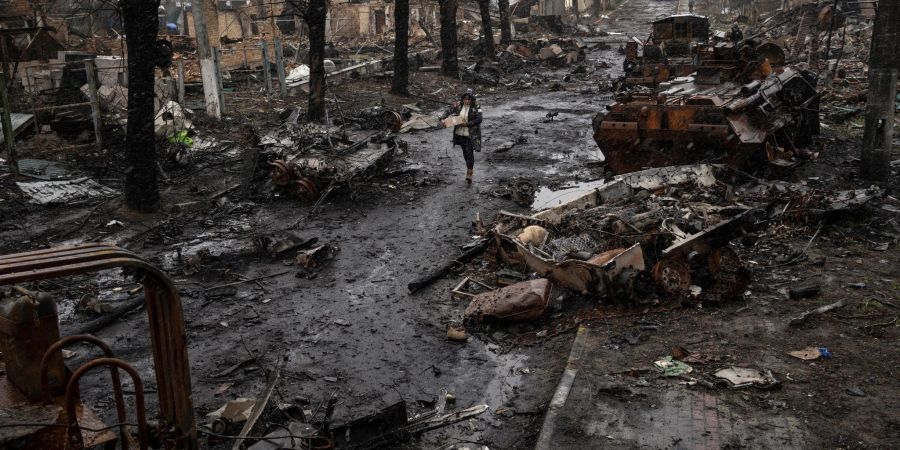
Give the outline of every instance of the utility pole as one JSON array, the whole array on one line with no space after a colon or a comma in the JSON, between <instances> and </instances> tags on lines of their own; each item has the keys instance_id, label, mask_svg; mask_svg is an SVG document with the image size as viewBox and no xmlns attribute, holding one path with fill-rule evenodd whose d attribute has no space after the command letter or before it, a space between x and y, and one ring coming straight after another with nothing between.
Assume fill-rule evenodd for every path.
<instances>
[{"instance_id":1,"label":"utility pole","mask_svg":"<svg viewBox=\"0 0 900 450\"><path fill-rule=\"evenodd\" d=\"M221 96L219 82L218 66L215 53L217 48L210 45L211 41L207 27L205 10L209 0L201 2L195 2L192 9L202 79L206 109L208 115L217 119L221 118L222 113ZM217 20L217 15L213 17Z\"/></svg>"},{"instance_id":2,"label":"utility pole","mask_svg":"<svg viewBox=\"0 0 900 450\"><path fill-rule=\"evenodd\" d=\"M215 49L219 48L220 44L220 36L218 14L218 0L196 0L201 4L207 30L207 34L209 46Z\"/></svg>"},{"instance_id":3,"label":"utility pole","mask_svg":"<svg viewBox=\"0 0 900 450\"><path fill-rule=\"evenodd\" d=\"M860 178L883 183L890 175L890 163L893 134L896 87L900 65L900 46L897 41L900 37L900 0L880 0L878 4L872 38L869 59L869 74L865 121L860 168Z\"/></svg>"}]
</instances>

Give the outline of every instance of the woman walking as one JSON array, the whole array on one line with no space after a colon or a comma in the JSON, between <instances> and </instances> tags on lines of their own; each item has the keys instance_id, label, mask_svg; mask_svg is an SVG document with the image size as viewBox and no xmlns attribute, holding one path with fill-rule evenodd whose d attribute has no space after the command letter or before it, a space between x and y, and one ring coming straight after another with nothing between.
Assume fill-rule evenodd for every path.
<instances>
[{"instance_id":1,"label":"woman walking","mask_svg":"<svg viewBox=\"0 0 900 450\"><path fill-rule=\"evenodd\" d=\"M481 132L480 125L482 121L482 112L476 101L473 91L469 89L462 94L459 101L447 110L442 118L445 127L454 127L452 145L459 145L462 149L467 169L465 181L471 185L473 175L474 161L474 152L481 152Z\"/></svg>"}]
</instances>

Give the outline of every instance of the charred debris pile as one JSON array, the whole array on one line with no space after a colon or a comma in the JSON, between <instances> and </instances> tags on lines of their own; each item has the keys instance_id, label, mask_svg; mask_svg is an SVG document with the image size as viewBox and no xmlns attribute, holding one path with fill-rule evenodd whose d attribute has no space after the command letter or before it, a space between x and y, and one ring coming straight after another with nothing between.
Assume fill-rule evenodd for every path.
<instances>
[{"instance_id":1,"label":"charred debris pile","mask_svg":"<svg viewBox=\"0 0 900 450\"><path fill-rule=\"evenodd\" d=\"M821 129L850 121L851 128L861 128L865 97L866 49L871 38L871 24L852 11L833 11L830 5L819 7L809 4L776 14L752 27L742 28L736 24L729 31L714 31L707 17L691 14L681 14L654 20L647 40L634 39L625 45L624 76L617 85L616 100L594 118L594 137L613 172L624 173L650 167L701 162L723 162L735 168L776 178L787 178L798 164L819 156L815 141Z\"/></svg>"},{"instance_id":2,"label":"charred debris pile","mask_svg":"<svg viewBox=\"0 0 900 450\"><path fill-rule=\"evenodd\" d=\"M463 315L449 327L448 338L465 340L465 328L485 319L539 320L553 304L580 296L600 303L626 305L714 305L744 297L755 271L793 265L807 258L806 248L777 251L762 243L777 235L811 234L813 242L827 223L896 212L897 200L875 185L846 189L818 187L798 177L798 167L819 157L820 114L834 121L833 102L864 101L865 87L847 71L863 62L841 60L839 52L816 47L815 31L788 26L789 18L805 12L794 11L763 23L746 38L739 29L732 35L713 32L704 16L678 15L654 21L651 35L645 42L635 39L623 48L625 72L614 101L593 119L594 137L615 177L594 182L561 204L529 215L499 211L490 225L477 216L473 228L476 239L454 260L408 285L411 292L417 291L435 279L453 273L461 277L450 296L470 303ZM520 204L528 204L535 187L526 183L506 185L506 193ZM846 33L866 34L867 28L853 17L834 19ZM678 29L696 30L696 35L678 35ZM696 26L676 27L687 20ZM823 62L813 55L824 52Z\"/></svg>"},{"instance_id":3,"label":"charred debris pile","mask_svg":"<svg viewBox=\"0 0 900 450\"><path fill-rule=\"evenodd\" d=\"M755 268L794 264L806 258L803 250L776 255L756 255L755 243L770 236L776 228L782 233L814 229L817 224L844 219L867 209L871 212L885 193L877 187L840 191L817 189L798 183L762 180L722 165L700 164L649 169L618 176L595 187L584 189L567 202L526 216L500 211L491 225L476 219L474 227L477 237L462 256L448 266L409 286L413 292L431 277L452 272L453 264L467 263L451 296L471 302L459 322L472 323L488 318L504 320L539 319L555 299L581 295L603 304L638 305L720 304L743 297Z\"/></svg>"}]
</instances>

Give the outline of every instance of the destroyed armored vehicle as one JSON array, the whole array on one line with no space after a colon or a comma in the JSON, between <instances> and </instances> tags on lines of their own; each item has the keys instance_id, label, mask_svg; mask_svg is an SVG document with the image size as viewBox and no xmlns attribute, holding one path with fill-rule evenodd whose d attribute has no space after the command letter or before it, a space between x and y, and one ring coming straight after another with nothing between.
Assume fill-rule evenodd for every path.
<instances>
[{"instance_id":1,"label":"destroyed armored vehicle","mask_svg":"<svg viewBox=\"0 0 900 450\"><path fill-rule=\"evenodd\" d=\"M594 139L605 157L608 167L618 173L628 173L648 167L658 167L704 161L722 160L732 167L747 169L764 167L766 162L781 166L790 166L819 131L819 95L815 88L816 76L811 72L787 68L766 78L745 84L729 83L710 85L691 77L679 79L662 85L663 90L657 94L627 94L596 115L593 121Z\"/></svg>"},{"instance_id":2,"label":"destroyed armored vehicle","mask_svg":"<svg viewBox=\"0 0 900 450\"><path fill-rule=\"evenodd\" d=\"M623 64L625 86L638 86L655 87L674 78L690 75L696 71L713 74L714 83L733 81L745 83L755 79L765 78L775 68L782 67L785 59L784 49L772 42L760 42L750 39L736 41L718 41L710 38L709 23L707 17L692 15L675 15L654 22L652 33L645 43L635 38L626 44L625 51L626 58Z\"/></svg>"}]
</instances>

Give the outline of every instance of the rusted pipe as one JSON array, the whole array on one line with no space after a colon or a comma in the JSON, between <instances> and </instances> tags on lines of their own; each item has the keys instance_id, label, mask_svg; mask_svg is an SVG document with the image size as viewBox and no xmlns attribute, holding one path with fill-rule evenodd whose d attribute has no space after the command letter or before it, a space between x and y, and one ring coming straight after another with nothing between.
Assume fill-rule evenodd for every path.
<instances>
[{"instance_id":1,"label":"rusted pipe","mask_svg":"<svg viewBox=\"0 0 900 450\"><path fill-rule=\"evenodd\" d=\"M49 404L53 402L51 392L50 393L48 370L49 362L53 355L64 347L77 343L88 343L93 344L101 350L107 358L115 358L113 351L105 342L91 335L84 334L82 335L73 335L65 337L50 346L43 356L40 367L41 386L45 396L45 403ZM127 417L125 408L124 397L118 372L115 367L110 366L110 374L112 381L117 413L117 417L120 423L125 423ZM129 449L129 443L124 430L120 430L123 450Z\"/></svg>"},{"instance_id":2,"label":"rusted pipe","mask_svg":"<svg viewBox=\"0 0 900 450\"><path fill-rule=\"evenodd\" d=\"M69 443L75 445L81 445L81 433L79 427L76 407L77 399L75 394L78 389L78 383L81 377L94 368L102 366L109 366L112 370L121 369L130 375L134 384L135 396L135 410L138 432L139 449L148 450L149 436L144 399L143 383L138 372L134 367L119 359L103 357L93 360L80 367L74 372L67 385L65 398L65 402L68 424L68 435ZM120 421L120 426L123 431L125 424ZM123 441L123 446L127 445Z\"/></svg>"}]
</instances>

